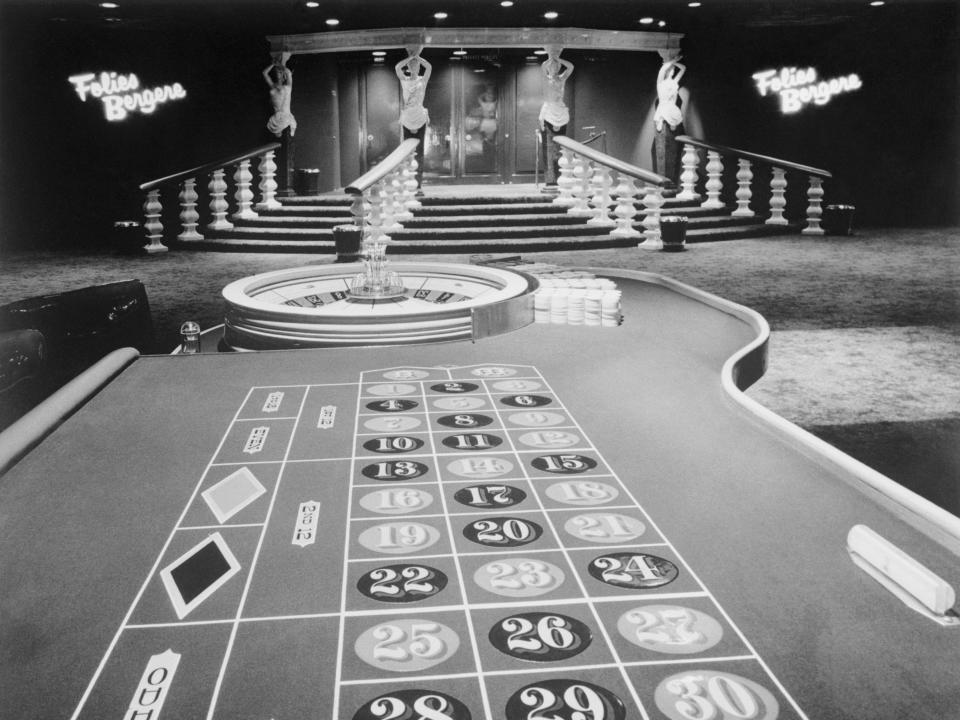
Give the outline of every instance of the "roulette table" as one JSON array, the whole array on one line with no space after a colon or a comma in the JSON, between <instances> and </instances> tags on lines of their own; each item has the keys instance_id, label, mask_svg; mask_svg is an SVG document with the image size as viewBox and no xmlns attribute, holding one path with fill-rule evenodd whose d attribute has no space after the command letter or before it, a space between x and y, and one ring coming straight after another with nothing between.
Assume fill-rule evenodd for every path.
<instances>
[{"instance_id":1,"label":"roulette table","mask_svg":"<svg viewBox=\"0 0 960 720\"><path fill-rule=\"evenodd\" d=\"M535 324L484 339L407 345L115 358L77 409L0 478L0 716L14 718L335 718L339 720L562 720L954 717L960 707L960 634L950 598L935 614L911 606L854 562L848 547L854 528L869 528L952 585L960 578L956 521L742 396L766 365L768 329L757 313L660 276L609 270L622 292L623 324L617 327Z\"/></svg>"}]
</instances>

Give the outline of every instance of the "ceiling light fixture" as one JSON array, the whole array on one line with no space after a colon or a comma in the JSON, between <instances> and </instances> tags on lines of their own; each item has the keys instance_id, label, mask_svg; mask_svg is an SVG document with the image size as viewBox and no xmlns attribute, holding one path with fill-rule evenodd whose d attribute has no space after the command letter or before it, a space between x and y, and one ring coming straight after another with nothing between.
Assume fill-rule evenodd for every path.
<instances>
[{"instance_id":1,"label":"ceiling light fixture","mask_svg":"<svg viewBox=\"0 0 960 720\"><path fill-rule=\"evenodd\" d=\"M338 26L340 23L339 19L335 18L329 18L325 20L325 24L332 27L334 26Z\"/></svg>"},{"instance_id":2,"label":"ceiling light fixture","mask_svg":"<svg viewBox=\"0 0 960 720\"><path fill-rule=\"evenodd\" d=\"M386 52L382 50L376 50L371 52L374 57L382 57L386 55Z\"/></svg>"},{"instance_id":3,"label":"ceiling light fixture","mask_svg":"<svg viewBox=\"0 0 960 720\"><path fill-rule=\"evenodd\" d=\"M457 49L459 50L453 51L453 55L460 56L465 56L468 52L462 49Z\"/></svg>"},{"instance_id":4,"label":"ceiling light fixture","mask_svg":"<svg viewBox=\"0 0 960 720\"><path fill-rule=\"evenodd\" d=\"M658 23L659 28L660 27L664 27L667 25L666 21L662 20L661 19Z\"/></svg>"},{"instance_id":5,"label":"ceiling light fixture","mask_svg":"<svg viewBox=\"0 0 960 720\"><path fill-rule=\"evenodd\" d=\"M512 7L514 4L513 0L501 0L503 1L499 4L503 7Z\"/></svg>"},{"instance_id":6,"label":"ceiling light fixture","mask_svg":"<svg viewBox=\"0 0 960 720\"><path fill-rule=\"evenodd\" d=\"M640 18L639 23L642 24L651 24L654 22L654 18L650 17L642 17L644 18Z\"/></svg>"},{"instance_id":7,"label":"ceiling light fixture","mask_svg":"<svg viewBox=\"0 0 960 720\"><path fill-rule=\"evenodd\" d=\"M873 7L879 7L884 5L885 4L884 0L874 0L869 4Z\"/></svg>"},{"instance_id":8,"label":"ceiling light fixture","mask_svg":"<svg viewBox=\"0 0 960 720\"><path fill-rule=\"evenodd\" d=\"M558 17L558 13L555 11L548 11L543 14L543 18L550 20L556 19Z\"/></svg>"},{"instance_id":9,"label":"ceiling light fixture","mask_svg":"<svg viewBox=\"0 0 960 720\"><path fill-rule=\"evenodd\" d=\"M311 0L307 2L306 1L305 5L307 8L314 9L319 7L321 3L314 1L316 0Z\"/></svg>"},{"instance_id":10,"label":"ceiling light fixture","mask_svg":"<svg viewBox=\"0 0 960 720\"><path fill-rule=\"evenodd\" d=\"M701 7L702 3L698 2L689 2L687 7L696 8Z\"/></svg>"},{"instance_id":11,"label":"ceiling light fixture","mask_svg":"<svg viewBox=\"0 0 960 720\"><path fill-rule=\"evenodd\" d=\"M534 51L534 55L543 56L541 55L546 55L549 53L544 49L539 49Z\"/></svg>"},{"instance_id":12,"label":"ceiling light fixture","mask_svg":"<svg viewBox=\"0 0 960 720\"><path fill-rule=\"evenodd\" d=\"M99 7L106 9L115 9L119 7L117 3L111 2L99 2Z\"/></svg>"},{"instance_id":13,"label":"ceiling light fixture","mask_svg":"<svg viewBox=\"0 0 960 720\"><path fill-rule=\"evenodd\" d=\"M449 15L445 12L436 12L433 16L435 19L440 20L446 19Z\"/></svg>"}]
</instances>

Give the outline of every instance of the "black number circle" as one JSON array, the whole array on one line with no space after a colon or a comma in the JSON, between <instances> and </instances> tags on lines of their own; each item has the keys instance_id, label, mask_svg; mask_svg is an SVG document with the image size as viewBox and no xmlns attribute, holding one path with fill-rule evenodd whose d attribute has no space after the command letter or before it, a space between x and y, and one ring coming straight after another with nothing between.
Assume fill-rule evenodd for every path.
<instances>
[{"instance_id":1,"label":"black number circle","mask_svg":"<svg viewBox=\"0 0 960 720\"><path fill-rule=\"evenodd\" d=\"M408 603L422 600L437 594L447 586L448 578L443 572L431 567L423 565L398 564L376 568L364 574L357 582L357 589L368 598L389 603Z\"/></svg>"},{"instance_id":2,"label":"black number circle","mask_svg":"<svg viewBox=\"0 0 960 720\"><path fill-rule=\"evenodd\" d=\"M471 507L483 508L508 507L519 504L526 498L526 494L522 489L508 485L501 485L486 484L470 486L459 490L454 494L454 499L461 504Z\"/></svg>"},{"instance_id":3,"label":"black number circle","mask_svg":"<svg viewBox=\"0 0 960 720\"><path fill-rule=\"evenodd\" d=\"M578 474L597 467L597 461L592 458L576 454L556 454L536 457L531 462L534 468L543 471L559 474Z\"/></svg>"},{"instance_id":4,"label":"black number circle","mask_svg":"<svg viewBox=\"0 0 960 720\"><path fill-rule=\"evenodd\" d=\"M508 616L500 620L489 630L489 640L500 652L522 660L541 662L561 661L572 657L580 653L589 646L592 639L591 631L587 625L574 618L556 613L531 612Z\"/></svg>"},{"instance_id":5,"label":"black number circle","mask_svg":"<svg viewBox=\"0 0 960 720\"><path fill-rule=\"evenodd\" d=\"M482 427L488 425L493 422L493 418L484 414L462 413L463 414L448 415L437 418L437 422L443 426L455 428L469 428Z\"/></svg>"},{"instance_id":6,"label":"black number circle","mask_svg":"<svg viewBox=\"0 0 960 720\"><path fill-rule=\"evenodd\" d=\"M398 689L380 695L364 704L354 714L352 720L383 720L387 718L394 720L418 720L424 718L433 718L451 720L473 720L470 711L461 701L449 695L435 690L413 689Z\"/></svg>"},{"instance_id":7,"label":"black number circle","mask_svg":"<svg viewBox=\"0 0 960 720\"><path fill-rule=\"evenodd\" d=\"M464 527L463 534L466 538L478 544L496 547L515 547L528 544L538 539L543 532L541 526L531 521L516 517L495 517L474 521Z\"/></svg>"},{"instance_id":8,"label":"black number circle","mask_svg":"<svg viewBox=\"0 0 960 720\"><path fill-rule=\"evenodd\" d=\"M444 437L441 441L443 445L452 449L470 451L492 449L502 444L503 440L500 436L485 433L465 433Z\"/></svg>"},{"instance_id":9,"label":"black number circle","mask_svg":"<svg viewBox=\"0 0 960 720\"><path fill-rule=\"evenodd\" d=\"M551 403L552 399L538 395L520 394L518 395L506 396L501 398L501 402L506 405L513 407L539 407L547 405Z\"/></svg>"},{"instance_id":10,"label":"black number circle","mask_svg":"<svg viewBox=\"0 0 960 720\"><path fill-rule=\"evenodd\" d=\"M559 678L540 681L526 686L515 692L507 701L505 711L505 718L547 717L556 720L582 720L586 718L593 720L625 720L626 711L622 700L609 690L594 684L580 680Z\"/></svg>"},{"instance_id":11,"label":"black number circle","mask_svg":"<svg viewBox=\"0 0 960 720\"><path fill-rule=\"evenodd\" d=\"M363 447L369 451L379 453L401 453L412 452L422 447L425 443L418 438L406 436L383 436L369 440L363 444Z\"/></svg>"},{"instance_id":12,"label":"black number circle","mask_svg":"<svg viewBox=\"0 0 960 720\"><path fill-rule=\"evenodd\" d=\"M362 468L361 473L367 478L389 482L407 480L419 477L428 472L428 466L420 462L405 460L390 460L371 464Z\"/></svg>"},{"instance_id":13,"label":"black number circle","mask_svg":"<svg viewBox=\"0 0 960 720\"><path fill-rule=\"evenodd\" d=\"M431 389L436 392L456 394L476 391L479 386L473 383L449 382L444 383L436 384L431 386Z\"/></svg>"},{"instance_id":14,"label":"black number circle","mask_svg":"<svg viewBox=\"0 0 960 720\"><path fill-rule=\"evenodd\" d=\"M371 402L366 405L367 409L379 412L400 412L409 410L419 406L416 401L405 399L388 399L384 400Z\"/></svg>"},{"instance_id":15,"label":"black number circle","mask_svg":"<svg viewBox=\"0 0 960 720\"><path fill-rule=\"evenodd\" d=\"M588 571L592 577L609 585L631 589L655 588L666 585L674 581L679 576L679 570L675 564L661 557L640 553L621 552L603 555L595 558L588 564Z\"/></svg>"}]
</instances>

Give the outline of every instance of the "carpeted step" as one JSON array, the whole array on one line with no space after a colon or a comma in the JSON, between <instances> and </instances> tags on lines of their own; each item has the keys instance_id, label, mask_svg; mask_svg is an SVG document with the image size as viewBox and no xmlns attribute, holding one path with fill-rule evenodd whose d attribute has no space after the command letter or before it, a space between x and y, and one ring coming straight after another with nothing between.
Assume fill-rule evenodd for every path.
<instances>
[{"instance_id":1,"label":"carpeted step","mask_svg":"<svg viewBox=\"0 0 960 720\"><path fill-rule=\"evenodd\" d=\"M527 226L568 225L581 224L585 222L583 218L562 213L542 214L523 214L509 215L491 214L469 215L463 214L421 217L415 212L415 217L403 223L406 229L444 228L449 229L459 227L476 227L504 225L513 226Z\"/></svg>"},{"instance_id":2,"label":"carpeted step","mask_svg":"<svg viewBox=\"0 0 960 720\"><path fill-rule=\"evenodd\" d=\"M764 223L758 223L749 225L740 225L718 228L688 229L686 237L688 243L693 243L750 238L755 237L775 236L799 233L800 227L796 225L768 225Z\"/></svg>"},{"instance_id":3,"label":"carpeted step","mask_svg":"<svg viewBox=\"0 0 960 720\"><path fill-rule=\"evenodd\" d=\"M285 229L301 229L308 228L332 230L336 226L354 223L352 217L311 217L307 216L271 217L261 217L254 219L231 220L235 227L247 227Z\"/></svg>"},{"instance_id":4,"label":"carpeted step","mask_svg":"<svg viewBox=\"0 0 960 720\"><path fill-rule=\"evenodd\" d=\"M349 207L353 201L353 196L345 193L327 193L319 195L300 195L275 198L284 206L299 206L303 205L314 206L337 206L337 205Z\"/></svg>"},{"instance_id":5,"label":"carpeted step","mask_svg":"<svg viewBox=\"0 0 960 720\"><path fill-rule=\"evenodd\" d=\"M549 202L531 203L492 203L484 204L466 203L462 202L455 204L431 205L426 204L413 212L417 217L456 215L491 215L534 214L562 214L566 212L566 208Z\"/></svg>"},{"instance_id":6,"label":"carpeted step","mask_svg":"<svg viewBox=\"0 0 960 720\"><path fill-rule=\"evenodd\" d=\"M595 235L608 233L611 227L591 226L584 223L573 225L556 225L520 226L516 225L489 227L456 227L447 229L413 228L406 227L400 231L391 232L390 236L397 240L436 240L440 241L457 240L499 240L506 238L554 237L558 236Z\"/></svg>"},{"instance_id":7,"label":"carpeted step","mask_svg":"<svg viewBox=\"0 0 960 720\"><path fill-rule=\"evenodd\" d=\"M532 204L551 203L554 196L546 194L528 193L515 195L503 194L493 194L487 195L472 193L441 195L430 195L428 189L425 195L417 198L424 207L468 204L473 205L491 205Z\"/></svg>"},{"instance_id":8,"label":"carpeted step","mask_svg":"<svg viewBox=\"0 0 960 720\"><path fill-rule=\"evenodd\" d=\"M286 205L276 209L264 210L256 211L260 217L282 218L287 217L333 217L351 219L350 207L346 205L341 206L305 205Z\"/></svg>"}]
</instances>

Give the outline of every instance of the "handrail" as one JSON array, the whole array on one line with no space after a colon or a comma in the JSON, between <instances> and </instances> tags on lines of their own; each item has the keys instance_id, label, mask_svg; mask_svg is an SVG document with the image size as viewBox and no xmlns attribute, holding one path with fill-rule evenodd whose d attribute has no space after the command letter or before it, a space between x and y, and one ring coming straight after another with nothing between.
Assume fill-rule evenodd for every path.
<instances>
[{"instance_id":1,"label":"handrail","mask_svg":"<svg viewBox=\"0 0 960 720\"><path fill-rule=\"evenodd\" d=\"M686 135L681 135L674 138L678 142L717 152L721 154L732 155L781 168L819 177L828 178L834 177L830 171L758 154L703 141Z\"/></svg>"},{"instance_id":2,"label":"handrail","mask_svg":"<svg viewBox=\"0 0 960 720\"><path fill-rule=\"evenodd\" d=\"M420 141L414 137L404 140L385 158L369 171L345 187L345 192L354 195L361 195L368 189L396 169L417 147Z\"/></svg>"},{"instance_id":3,"label":"handrail","mask_svg":"<svg viewBox=\"0 0 960 720\"><path fill-rule=\"evenodd\" d=\"M591 135L588 139L584 140L582 144L589 145L602 138L606 136L606 131L602 131Z\"/></svg>"},{"instance_id":4,"label":"handrail","mask_svg":"<svg viewBox=\"0 0 960 720\"><path fill-rule=\"evenodd\" d=\"M244 160L258 156L281 147L281 143L275 142L255 148L250 151L237 155L232 155L220 160L208 163L186 170L143 183L138 187L142 191L147 191L168 183L185 178L195 177L211 170L215 170Z\"/></svg>"},{"instance_id":5,"label":"handrail","mask_svg":"<svg viewBox=\"0 0 960 720\"><path fill-rule=\"evenodd\" d=\"M638 179L648 184L662 187L672 182L668 178L623 161L593 149L581 143L561 135L556 135L553 139L557 144L590 160L610 168L621 174Z\"/></svg>"}]
</instances>

